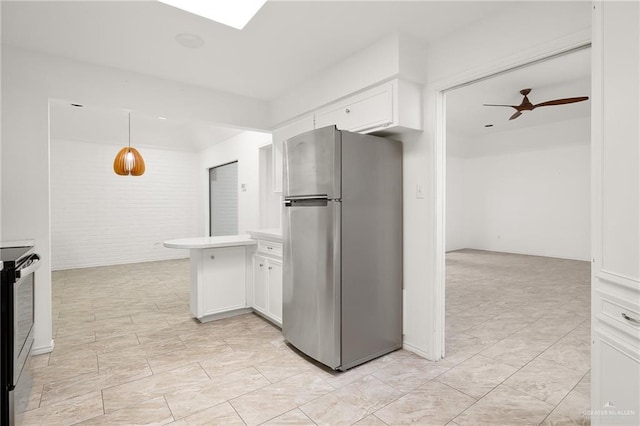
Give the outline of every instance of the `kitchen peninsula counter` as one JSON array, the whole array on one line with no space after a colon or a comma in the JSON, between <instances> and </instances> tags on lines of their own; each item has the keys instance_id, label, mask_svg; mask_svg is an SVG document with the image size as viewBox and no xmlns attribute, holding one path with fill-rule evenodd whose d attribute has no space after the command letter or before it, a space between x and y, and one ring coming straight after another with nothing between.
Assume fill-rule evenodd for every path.
<instances>
[{"instance_id":1,"label":"kitchen peninsula counter","mask_svg":"<svg viewBox=\"0 0 640 426\"><path fill-rule=\"evenodd\" d=\"M266 229L250 230L249 229L248 233L251 237L258 240L262 239L280 242L282 242L282 230L278 228L264 228Z\"/></svg>"},{"instance_id":2,"label":"kitchen peninsula counter","mask_svg":"<svg viewBox=\"0 0 640 426\"><path fill-rule=\"evenodd\" d=\"M252 308L247 302L247 290L252 284L252 272L248 265L257 242L248 235L232 235L230 236L204 237L187 238L168 240L163 243L165 247L175 249L190 249L190 308L192 315L202 322L210 321L251 312Z\"/></svg>"},{"instance_id":3,"label":"kitchen peninsula counter","mask_svg":"<svg viewBox=\"0 0 640 426\"><path fill-rule=\"evenodd\" d=\"M256 240L252 239L250 235L246 234L242 235L219 236L213 237L199 237L176 239L165 241L163 245L168 248L185 249L199 249L212 248L256 245Z\"/></svg>"}]
</instances>

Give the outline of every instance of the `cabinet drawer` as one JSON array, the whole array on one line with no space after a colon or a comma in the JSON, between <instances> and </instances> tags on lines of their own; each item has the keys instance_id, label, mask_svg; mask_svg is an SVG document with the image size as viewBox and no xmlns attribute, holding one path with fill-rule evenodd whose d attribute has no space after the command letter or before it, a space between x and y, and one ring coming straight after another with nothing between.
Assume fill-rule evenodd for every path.
<instances>
[{"instance_id":1,"label":"cabinet drawer","mask_svg":"<svg viewBox=\"0 0 640 426\"><path fill-rule=\"evenodd\" d=\"M640 341L640 315L637 310L631 309L622 305L606 299L602 299L602 306L601 311L602 315L612 320L622 329L635 336L638 341Z\"/></svg>"},{"instance_id":2,"label":"cabinet drawer","mask_svg":"<svg viewBox=\"0 0 640 426\"><path fill-rule=\"evenodd\" d=\"M267 254L280 257L282 256L282 243L275 242L263 240L258 240L258 251Z\"/></svg>"}]
</instances>

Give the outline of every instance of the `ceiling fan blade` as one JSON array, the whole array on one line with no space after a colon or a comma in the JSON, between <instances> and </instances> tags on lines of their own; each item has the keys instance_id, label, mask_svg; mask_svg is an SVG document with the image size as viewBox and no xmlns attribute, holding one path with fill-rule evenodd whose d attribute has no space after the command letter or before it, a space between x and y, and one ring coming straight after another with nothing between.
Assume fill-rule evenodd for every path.
<instances>
[{"instance_id":1,"label":"ceiling fan blade","mask_svg":"<svg viewBox=\"0 0 640 426\"><path fill-rule=\"evenodd\" d=\"M517 109L517 106L511 105L493 104L483 104L483 106L489 106L506 107L510 107L516 109Z\"/></svg>"},{"instance_id":2,"label":"ceiling fan blade","mask_svg":"<svg viewBox=\"0 0 640 426\"><path fill-rule=\"evenodd\" d=\"M522 112L518 111L512 115L509 119L509 120L513 120L517 118L522 115Z\"/></svg>"},{"instance_id":3,"label":"ceiling fan blade","mask_svg":"<svg viewBox=\"0 0 640 426\"><path fill-rule=\"evenodd\" d=\"M584 101L589 99L589 97L584 96L582 97L566 98L562 99L558 99L544 102L534 105L534 108L546 106L550 106L567 104L579 102Z\"/></svg>"}]
</instances>

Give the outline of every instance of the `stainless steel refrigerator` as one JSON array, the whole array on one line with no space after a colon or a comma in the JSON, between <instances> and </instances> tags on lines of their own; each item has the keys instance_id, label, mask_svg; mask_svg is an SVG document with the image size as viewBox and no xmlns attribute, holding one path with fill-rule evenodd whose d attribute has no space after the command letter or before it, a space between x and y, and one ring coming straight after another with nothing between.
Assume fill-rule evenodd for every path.
<instances>
[{"instance_id":1,"label":"stainless steel refrigerator","mask_svg":"<svg viewBox=\"0 0 640 426\"><path fill-rule=\"evenodd\" d=\"M302 134L285 141L283 150L284 242L283 309L283 333L286 340L306 355L336 370L345 370L402 347L402 147L400 142L384 138L337 130L333 125Z\"/></svg>"}]
</instances>

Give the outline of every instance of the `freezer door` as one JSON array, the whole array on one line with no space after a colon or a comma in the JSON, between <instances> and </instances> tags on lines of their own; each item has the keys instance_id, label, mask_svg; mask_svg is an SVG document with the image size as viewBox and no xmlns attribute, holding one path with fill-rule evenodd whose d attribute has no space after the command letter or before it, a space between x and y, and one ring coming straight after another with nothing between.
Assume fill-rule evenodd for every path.
<instances>
[{"instance_id":1,"label":"freezer door","mask_svg":"<svg viewBox=\"0 0 640 426\"><path fill-rule=\"evenodd\" d=\"M336 369L341 365L340 330L340 202L324 200L317 197L300 198L288 199L285 205L284 235L283 320L283 334L286 340L305 354L330 367Z\"/></svg>"},{"instance_id":2,"label":"freezer door","mask_svg":"<svg viewBox=\"0 0 640 426\"><path fill-rule=\"evenodd\" d=\"M329 199L339 199L341 195L340 157L341 149L341 134L333 125L307 132L284 141L283 197L301 195L325 194Z\"/></svg>"}]
</instances>

